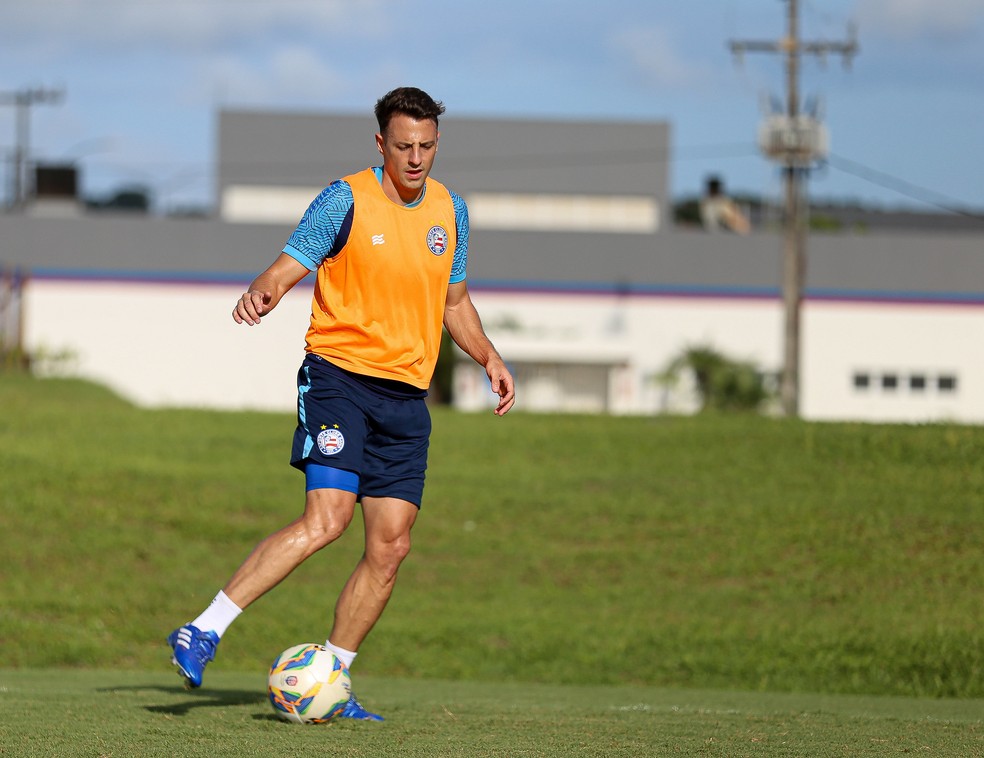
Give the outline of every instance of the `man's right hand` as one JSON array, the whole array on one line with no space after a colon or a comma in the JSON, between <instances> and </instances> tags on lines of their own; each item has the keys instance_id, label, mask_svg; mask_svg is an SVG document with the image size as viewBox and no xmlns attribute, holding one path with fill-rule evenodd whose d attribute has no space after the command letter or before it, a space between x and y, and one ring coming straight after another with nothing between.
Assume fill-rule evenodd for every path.
<instances>
[{"instance_id":1,"label":"man's right hand","mask_svg":"<svg viewBox=\"0 0 984 758\"><path fill-rule=\"evenodd\" d=\"M261 323L260 317L269 312L272 299L272 293L256 290L252 290L242 295L232 313L233 319L240 324L245 323L251 326Z\"/></svg>"}]
</instances>

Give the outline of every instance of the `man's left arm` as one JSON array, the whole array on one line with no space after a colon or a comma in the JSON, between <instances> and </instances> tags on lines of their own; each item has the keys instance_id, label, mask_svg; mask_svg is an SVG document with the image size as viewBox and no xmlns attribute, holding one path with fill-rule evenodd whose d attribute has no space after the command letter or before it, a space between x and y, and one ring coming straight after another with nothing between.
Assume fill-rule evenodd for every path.
<instances>
[{"instance_id":1,"label":"man's left arm","mask_svg":"<svg viewBox=\"0 0 984 758\"><path fill-rule=\"evenodd\" d=\"M499 402L495 410L495 415L502 416L511 408L515 400L514 380L501 357L485 334L480 317L469 295L465 281L449 284L445 306L443 323L446 329L456 344L467 354L486 370L493 392L499 396Z\"/></svg>"}]
</instances>

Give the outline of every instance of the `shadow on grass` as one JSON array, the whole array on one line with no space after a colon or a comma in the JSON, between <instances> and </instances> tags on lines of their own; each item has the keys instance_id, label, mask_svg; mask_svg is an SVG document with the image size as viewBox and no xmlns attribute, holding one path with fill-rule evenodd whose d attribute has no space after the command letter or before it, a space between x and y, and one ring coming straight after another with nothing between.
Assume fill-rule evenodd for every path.
<instances>
[{"instance_id":1,"label":"shadow on grass","mask_svg":"<svg viewBox=\"0 0 984 758\"><path fill-rule=\"evenodd\" d=\"M257 713L252 716L253 721L266 721L271 722L286 723L284 719L279 718L278 716L273 713L265 713L261 714Z\"/></svg>"},{"instance_id":2,"label":"shadow on grass","mask_svg":"<svg viewBox=\"0 0 984 758\"><path fill-rule=\"evenodd\" d=\"M265 696L255 691L231 690L209 690L195 694L191 699L176 704L144 706L148 712L177 716L184 716L194 709L198 708L261 705L268 701ZM183 693L187 692L182 688L173 688L168 691Z\"/></svg>"},{"instance_id":3,"label":"shadow on grass","mask_svg":"<svg viewBox=\"0 0 984 758\"><path fill-rule=\"evenodd\" d=\"M143 685L125 687L110 687L97 690L99 692L146 691L157 691L175 695L186 695L191 698L179 703L143 706L148 712L176 716L184 716L196 708L222 707L256 705L264 705L267 701L265 694L254 690L225 690L212 688L191 692L180 686Z\"/></svg>"}]
</instances>

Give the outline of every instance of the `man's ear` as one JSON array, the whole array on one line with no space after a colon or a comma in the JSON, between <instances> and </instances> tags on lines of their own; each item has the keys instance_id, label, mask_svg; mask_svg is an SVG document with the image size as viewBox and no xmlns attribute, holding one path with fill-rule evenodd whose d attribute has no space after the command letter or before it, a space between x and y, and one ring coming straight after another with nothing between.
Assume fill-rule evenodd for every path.
<instances>
[{"instance_id":1,"label":"man's ear","mask_svg":"<svg viewBox=\"0 0 984 758\"><path fill-rule=\"evenodd\" d=\"M383 150L384 140L384 136L380 133L375 134L375 139L378 152L382 155L384 154Z\"/></svg>"}]
</instances>

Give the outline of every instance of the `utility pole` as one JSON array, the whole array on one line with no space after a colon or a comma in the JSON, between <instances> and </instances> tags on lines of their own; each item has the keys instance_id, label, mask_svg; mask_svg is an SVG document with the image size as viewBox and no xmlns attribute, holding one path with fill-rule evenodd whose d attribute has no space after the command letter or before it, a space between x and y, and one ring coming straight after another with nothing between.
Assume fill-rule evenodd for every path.
<instances>
[{"instance_id":1,"label":"utility pole","mask_svg":"<svg viewBox=\"0 0 984 758\"><path fill-rule=\"evenodd\" d=\"M780 163L783 169L785 207L782 286L784 310L784 346L780 393L783 413L792 418L799 413L800 377L800 314L806 262L806 181L809 169L826 151L826 133L817 119L800 113L799 66L801 56L809 54L824 58L830 53L842 55L847 66L859 48L852 32L847 42L823 41L804 41L799 39L798 0L784 0L787 5L787 35L778 41L730 41L731 52L740 58L746 52L778 53L785 56L786 82L786 109L784 115L774 115L764 125L760 138L761 147L768 157Z\"/></svg>"},{"instance_id":2,"label":"utility pole","mask_svg":"<svg viewBox=\"0 0 984 758\"><path fill-rule=\"evenodd\" d=\"M30 107L40 104L59 104L64 98L64 90L47 90L40 88L27 88L12 92L0 92L0 105L10 105L15 107L15 143L12 164L12 205L17 208L22 207L27 198L27 167L29 155L30 133Z\"/></svg>"}]
</instances>

